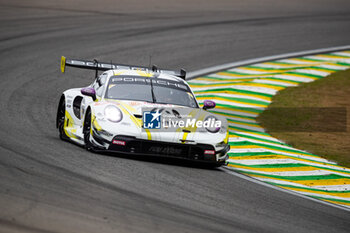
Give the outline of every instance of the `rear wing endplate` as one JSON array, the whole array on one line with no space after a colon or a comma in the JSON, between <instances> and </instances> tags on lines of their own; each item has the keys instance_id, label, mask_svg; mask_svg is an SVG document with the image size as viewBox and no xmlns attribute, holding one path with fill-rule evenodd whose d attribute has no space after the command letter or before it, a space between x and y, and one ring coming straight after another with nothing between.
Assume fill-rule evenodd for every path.
<instances>
[{"instance_id":1,"label":"rear wing endplate","mask_svg":"<svg viewBox=\"0 0 350 233\"><path fill-rule=\"evenodd\" d=\"M135 66L119 64L100 62L96 60L92 61L80 60L72 59L68 59L62 55L61 60L61 72L64 73L67 65L68 66L78 68L95 70L97 75L98 70L99 71L105 71L113 69L122 69L139 70L147 72L154 72L163 73L179 77L185 80L186 75L186 71L182 68L179 72L170 70L159 69L154 65L153 64L152 68L139 66Z\"/></svg>"}]
</instances>

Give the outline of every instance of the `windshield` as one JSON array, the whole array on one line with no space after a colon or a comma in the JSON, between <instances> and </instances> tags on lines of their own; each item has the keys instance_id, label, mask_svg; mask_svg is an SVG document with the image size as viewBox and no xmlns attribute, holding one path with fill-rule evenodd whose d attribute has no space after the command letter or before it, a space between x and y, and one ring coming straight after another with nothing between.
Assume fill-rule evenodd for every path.
<instances>
[{"instance_id":1,"label":"windshield","mask_svg":"<svg viewBox=\"0 0 350 233\"><path fill-rule=\"evenodd\" d=\"M115 76L110 78L105 97L111 99L130 100L143 101L167 104L171 104L191 107L196 109L198 106L193 95L190 90L188 86L181 82L176 81L157 78L149 78L134 76ZM153 97L152 94L152 86L153 88Z\"/></svg>"}]
</instances>

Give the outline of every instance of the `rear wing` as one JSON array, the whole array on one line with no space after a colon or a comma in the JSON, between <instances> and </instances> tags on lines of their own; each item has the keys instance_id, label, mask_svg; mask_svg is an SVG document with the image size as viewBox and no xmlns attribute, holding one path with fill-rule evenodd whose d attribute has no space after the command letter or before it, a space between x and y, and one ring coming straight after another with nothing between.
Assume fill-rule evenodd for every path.
<instances>
[{"instance_id":1,"label":"rear wing","mask_svg":"<svg viewBox=\"0 0 350 233\"><path fill-rule=\"evenodd\" d=\"M154 64L150 69L149 67L135 66L119 64L100 62L96 60L92 61L80 60L72 59L68 59L62 55L61 60L61 72L64 73L67 65L68 66L78 68L95 70L96 72L96 77L98 71L105 71L113 69L121 69L140 70L148 72L154 72L163 73L179 77L185 80L186 75L186 71L182 68L179 72L170 70L158 69Z\"/></svg>"}]
</instances>

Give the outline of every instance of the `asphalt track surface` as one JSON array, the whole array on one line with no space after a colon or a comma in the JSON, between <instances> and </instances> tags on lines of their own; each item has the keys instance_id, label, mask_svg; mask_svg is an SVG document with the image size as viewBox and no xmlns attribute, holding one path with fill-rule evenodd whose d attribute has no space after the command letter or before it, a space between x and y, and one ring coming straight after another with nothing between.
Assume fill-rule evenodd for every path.
<instances>
[{"instance_id":1,"label":"asphalt track surface","mask_svg":"<svg viewBox=\"0 0 350 233\"><path fill-rule=\"evenodd\" d=\"M152 55L152 62L161 67L172 68L184 67L189 71L240 60L291 52L350 44L350 0L323 0L263 1L232 0L206 1L194 0L166 1L156 0L145 2L140 0L126 1L43 1L0 1L0 130L0 232L225 232L348 232L350 227L350 212L328 206L260 185L224 172L177 161L162 159L120 157L90 153L78 146L59 140L55 124L56 109L61 92L69 88L87 86L93 79L93 72L68 69L67 74L61 75L59 71L59 61L61 54L69 57L147 65Z\"/></svg>"}]
</instances>

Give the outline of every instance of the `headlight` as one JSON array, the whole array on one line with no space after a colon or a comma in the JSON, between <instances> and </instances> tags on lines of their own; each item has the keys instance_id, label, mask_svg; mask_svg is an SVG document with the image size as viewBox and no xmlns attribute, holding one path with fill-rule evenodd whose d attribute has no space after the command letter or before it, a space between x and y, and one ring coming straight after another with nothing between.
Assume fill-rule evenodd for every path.
<instances>
[{"instance_id":1,"label":"headlight","mask_svg":"<svg viewBox=\"0 0 350 233\"><path fill-rule=\"evenodd\" d=\"M121 110L117 107L112 105L110 105L106 107L104 111L105 115L106 118L110 121L116 123L121 121L123 117Z\"/></svg>"},{"instance_id":2,"label":"headlight","mask_svg":"<svg viewBox=\"0 0 350 233\"><path fill-rule=\"evenodd\" d=\"M206 117L204 121L204 125L206 130L211 133L215 133L219 132L222 124L223 123L214 116L209 116L207 117Z\"/></svg>"}]
</instances>

